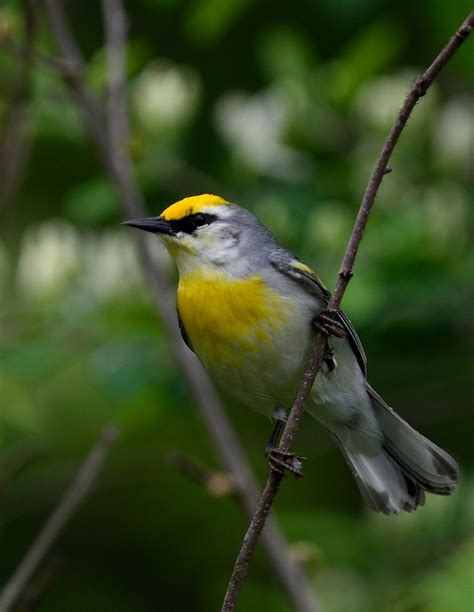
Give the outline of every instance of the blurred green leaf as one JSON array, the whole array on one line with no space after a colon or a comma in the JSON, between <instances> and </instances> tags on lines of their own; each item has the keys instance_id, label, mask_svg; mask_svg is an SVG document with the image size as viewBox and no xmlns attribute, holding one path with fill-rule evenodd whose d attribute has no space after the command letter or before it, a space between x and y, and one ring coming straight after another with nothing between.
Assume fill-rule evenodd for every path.
<instances>
[{"instance_id":1,"label":"blurred green leaf","mask_svg":"<svg viewBox=\"0 0 474 612\"><path fill-rule=\"evenodd\" d=\"M65 199L65 210L67 217L76 223L90 226L101 225L106 221L116 218L117 214L117 198L109 181L105 177L99 176L86 181L81 184L74 187L68 194Z\"/></svg>"},{"instance_id":2,"label":"blurred green leaf","mask_svg":"<svg viewBox=\"0 0 474 612\"><path fill-rule=\"evenodd\" d=\"M330 80L327 86L330 99L337 103L347 103L352 97L357 88L370 77L379 74L397 59L405 43L405 31L393 20L382 19L374 22L367 28L358 33L345 47L339 58L335 61L330 70Z\"/></svg>"},{"instance_id":3,"label":"blurred green leaf","mask_svg":"<svg viewBox=\"0 0 474 612\"><path fill-rule=\"evenodd\" d=\"M234 0L231 2L222 2L219 0L194 0L186 20L186 29L190 36L197 41L209 44L215 43L218 39L222 37L226 32L255 0Z\"/></svg>"}]
</instances>

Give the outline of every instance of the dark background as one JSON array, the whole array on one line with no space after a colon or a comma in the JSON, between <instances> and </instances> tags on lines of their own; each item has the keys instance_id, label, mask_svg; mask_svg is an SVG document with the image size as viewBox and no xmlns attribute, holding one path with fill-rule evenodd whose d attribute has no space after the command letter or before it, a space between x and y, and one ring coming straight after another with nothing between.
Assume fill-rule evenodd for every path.
<instances>
[{"instance_id":1,"label":"dark background","mask_svg":"<svg viewBox=\"0 0 474 612\"><path fill-rule=\"evenodd\" d=\"M233 499L212 496L170 467L169 454L180 450L219 470L210 440L155 317L133 249L130 231L121 227L117 202L76 108L54 72L37 63L27 123L30 149L19 191L2 213L0 236L0 584L9 577L106 422L118 422L123 433L111 453L96 490L67 529L49 559L51 577L38 609L42 611L217 610L247 522ZM151 215L185 196L210 191L251 209L331 287L370 169L413 77L433 58L471 8L464 0L399 3L370 0L276 2L249 0L141 0L127 3L130 24L128 58L132 135L129 146ZM304 481L285 480L275 510L295 554L306 563L308 575L328 611L469 612L473 610L474 529L472 383L473 321L474 56L472 39L465 44L417 108L397 148L371 218L344 306L366 345L371 383L409 422L454 455L461 465L462 483L453 498L432 497L413 515L382 517L367 511L341 455L311 417L304 417L295 446L307 458ZM105 66L100 2L68 2L68 13L89 62L88 80L98 93L104 89ZM242 595L240 610L290 610L260 550ZM268 471L262 454L271 426L267 420L227 401L228 413L262 483ZM0 113L6 119L18 61L2 50L0 66ZM20 10L14 2L0 5L0 25L21 36ZM55 53L45 20L41 21L36 46ZM156 241L156 257L168 258Z\"/></svg>"}]
</instances>

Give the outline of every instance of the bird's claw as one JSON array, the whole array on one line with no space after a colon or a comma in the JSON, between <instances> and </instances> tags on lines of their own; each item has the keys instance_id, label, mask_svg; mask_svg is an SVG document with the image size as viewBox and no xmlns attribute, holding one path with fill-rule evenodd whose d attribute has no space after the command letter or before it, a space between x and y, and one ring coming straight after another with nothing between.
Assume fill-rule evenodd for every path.
<instances>
[{"instance_id":1,"label":"bird's claw","mask_svg":"<svg viewBox=\"0 0 474 612\"><path fill-rule=\"evenodd\" d=\"M276 447L271 447L266 449L265 453L269 467L274 471L286 476L288 471L297 479L303 478L302 463L306 458L298 456L293 453L280 450Z\"/></svg>"},{"instance_id":2,"label":"bird's claw","mask_svg":"<svg viewBox=\"0 0 474 612\"><path fill-rule=\"evenodd\" d=\"M334 336L340 338L345 337L346 333L344 326L338 321L334 317L335 313L324 308L313 320L313 324L317 330L327 336Z\"/></svg>"}]
</instances>

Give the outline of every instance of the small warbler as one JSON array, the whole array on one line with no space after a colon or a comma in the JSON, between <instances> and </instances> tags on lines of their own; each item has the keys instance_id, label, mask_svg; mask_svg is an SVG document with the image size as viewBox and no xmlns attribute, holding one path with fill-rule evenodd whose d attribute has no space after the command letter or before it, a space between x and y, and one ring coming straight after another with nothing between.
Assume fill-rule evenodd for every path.
<instances>
[{"instance_id":1,"label":"small warbler","mask_svg":"<svg viewBox=\"0 0 474 612\"><path fill-rule=\"evenodd\" d=\"M160 216L128 221L125 224L159 235L178 268L177 312L184 341L196 354L218 386L244 403L274 418L277 423L266 454L271 467L282 471L286 469L299 475L300 463L294 455L279 453L276 443L318 330L326 335L326 350L322 366L307 402L306 410L328 429L344 455L364 499L372 510L389 514L413 510L424 503L425 491L442 495L451 495L458 481L458 465L450 455L416 431L391 409L367 381L366 357L358 336L347 317L340 311L334 316L325 310L330 295L316 274L295 256L279 245L274 237L251 212L217 196L207 194L183 199L165 209Z\"/></svg>"}]
</instances>

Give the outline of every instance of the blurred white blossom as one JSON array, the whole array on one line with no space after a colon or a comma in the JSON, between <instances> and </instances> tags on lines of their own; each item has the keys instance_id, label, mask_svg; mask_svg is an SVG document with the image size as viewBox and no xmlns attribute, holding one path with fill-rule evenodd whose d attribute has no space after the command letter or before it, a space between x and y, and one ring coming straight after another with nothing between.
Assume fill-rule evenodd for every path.
<instances>
[{"instance_id":1,"label":"blurred white blossom","mask_svg":"<svg viewBox=\"0 0 474 612\"><path fill-rule=\"evenodd\" d=\"M404 70L396 74L383 76L369 81L361 86L354 98L353 108L358 117L370 125L383 130L390 128L393 124L396 116L403 103L416 76L416 72ZM424 97L410 119L410 125L419 125L424 123L431 110L436 102L437 97L436 83L430 89L429 96Z\"/></svg>"},{"instance_id":2,"label":"blurred white blossom","mask_svg":"<svg viewBox=\"0 0 474 612\"><path fill-rule=\"evenodd\" d=\"M44 222L27 230L22 241L16 278L18 287L25 297L35 299L54 297L58 292L69 290L69 296L65 303L67 307L87 309L100 302L138 288L141 281L141 272L131 234L125 230L109 231L102 234L82 234L72 225L62 221L53 220Z\"/></svg>"},{"instance_id":3,"label":"blurred white blossom","mask_svg":"<svg viewBox=\"0 0 474 612\"><path fill-rule=\"evenodd\" d=\"M470 212L466 194L462 187L453 182L440 182L425 189L423 205L427 228L431 235L434 246L438 252L444 247L450 252L455 252L465 246L469 235L469 216Z\"/></svg>"},{"instance_id":4,"label":"blurred white blossom","mask_svg":"<svg viewBox=\"0 0 474 612\"><path fill-rule=\"evenodd\" d=\"M17 270L17 283L20 290L30 297L46 297L55 291L60 289L62 285L80 272L81 264L81 247L79 234L73 226L61 220L51 220L29 228L25 233L23 237Z\"/></svg>"},{"instance_id":5,"label":"blurred white blossom","mask_svg":"<svg viewBox=\"0 0 474 612\"><path fill-rule=\"evenodd\" d=\"M135 247L130 236L123 231L109 231L99 236L91 236L85 241L84 256L85 267L83 279L84 291L93 298L100 301L107 298L125 293L132 287L136 287L141 277Z\"/></svg>"},{"instance_id":6,"label":"blurred white blossom","mask_svg":"<svg viewBox=\"0 0 474 612\"><path fill-rule=\"evenodd\" d=\"M442 163L451 166L458 167L464 170L472 169L474 154L474 97L460 96L447 103L443 108L436 122L434 136L435 154Z\"/></svg>"},{"instance_id":7,"label":"blurred white blossom","mask_svg":"<svg viewBox=\"0 0 474 612\"><path fill-rule=\"evenodd\" d=\"M286 131L288 127L290 116L288 106L282 94L276 89L269 89L253 95L242 92L231 92L220 98L215 107L215 118L216 126L222 137L235 154L251 167L260 172L287 178L298 178L306 169L307 164L304 156L299 152L294 151L282 143Z\"/></svg>"},{"instance_id":8,"label":"blurred white blossom","mask_svg":"<svg viewBox=\"0 0 474 612\"><path fill-rule=\"evenodd\" d=\"M167 60L160 60L154 62L144 69L132 84L132 103L138 118L144 127L153 132L177 129L191 119L199 101L201 86L199 75L190 67L179 66Z\"/></svg>"}]
</instances>

